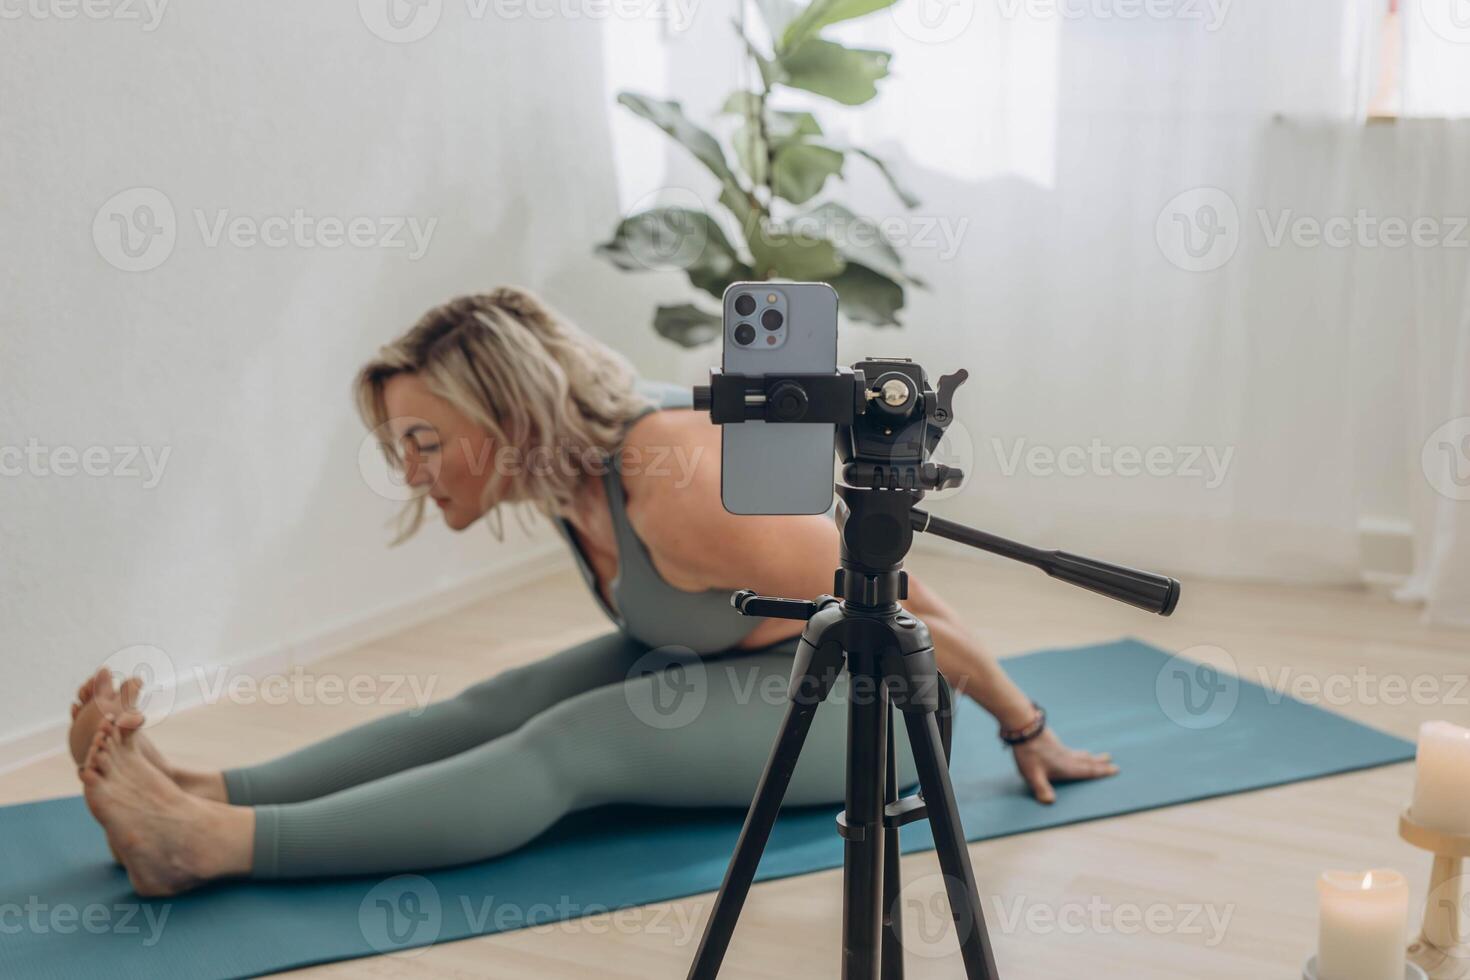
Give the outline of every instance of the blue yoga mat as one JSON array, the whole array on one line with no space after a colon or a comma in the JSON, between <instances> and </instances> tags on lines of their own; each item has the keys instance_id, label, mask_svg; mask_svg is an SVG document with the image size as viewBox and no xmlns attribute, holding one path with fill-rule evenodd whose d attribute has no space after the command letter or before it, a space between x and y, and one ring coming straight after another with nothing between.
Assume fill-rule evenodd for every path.
<instances>
[{"instance_id":1,"label":"blue yoga mat","mask_svg":"<svg viewBox=\"0 0 1470 980\"><path fill-rule=\"evenodd\" d=\"M78 797L0 808L0 977L50 978L107 976L113 980L247 976L537 925L714 890L719 886L743 820L744 810L604 807L572 814L522 850L483 863L414 875L268 884L229 882L169 900L140 901L106 851L105 840ZM1058 731L1071 745L1112 752L1122 771L1108 780L1061 786L1054 806L1033 803L994 733L994 722L973 700L962 699L955 721L952 775L967 835L973 842L1413 759L1413 744L1136 641L1034 653L1005 661L1007 671L1048 710ZM760 866L759 881L842 866L843 853L833 820L837 806L784 809ZM901 831L904 853L933 848L926 821Z\"/></svg>"}]
</instances>

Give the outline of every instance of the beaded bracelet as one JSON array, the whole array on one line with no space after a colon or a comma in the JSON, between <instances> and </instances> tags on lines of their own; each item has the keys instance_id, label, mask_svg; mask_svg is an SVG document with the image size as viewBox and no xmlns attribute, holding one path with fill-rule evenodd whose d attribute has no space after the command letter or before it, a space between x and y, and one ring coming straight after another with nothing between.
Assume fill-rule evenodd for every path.
<instances>
[{"instance_id":1,"label":"beaded bracelet","mask_svg":"<svg viewBox=\"0 0 1470 980\"><path fill-rule=\"evenodd\" d=\"M1007 745L1013 747L1026 743L1036 738L1046 729L1046 711L1033 701L1032 706L1038 714L1035 719L1022 728L1009 730L1003 729L999 732L999 738Z\"/></svg>"}]
</instances>

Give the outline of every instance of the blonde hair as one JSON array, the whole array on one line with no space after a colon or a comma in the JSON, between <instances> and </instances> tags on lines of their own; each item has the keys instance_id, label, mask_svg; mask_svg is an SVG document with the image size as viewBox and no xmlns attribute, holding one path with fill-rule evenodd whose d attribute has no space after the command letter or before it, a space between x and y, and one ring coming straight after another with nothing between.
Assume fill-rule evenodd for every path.
<instances>
[{"instance_id":1,"label":"blonde hair","mask_svg":"<svg viewBox=\"0 0 1470 980\"><path fill-rule=\"evenodd\" d=\"M487 293L462 296L429 310L409 331L385 346L357 374L353 388L358 413L371 431L385 433L388 416L382 391L387 380L402 373L414 373L434 392L486 430L499 447L513 446L525 451L541 447L579 457L606 460L618 445L626 423L650 402L634 390L635 373L626 359L559 316L528 290L502 286ZM526 503L546 515L569 506L585 474L573 467L515 467L504 501L482 500L492 532L503 539L500 504L506 500ZM423 523L424 492L412 496L398 519L399 530L393 545L408 539ZM404 469L399 447L380 435L380 444L391 465Z\"/></svg>"}]
</instances>

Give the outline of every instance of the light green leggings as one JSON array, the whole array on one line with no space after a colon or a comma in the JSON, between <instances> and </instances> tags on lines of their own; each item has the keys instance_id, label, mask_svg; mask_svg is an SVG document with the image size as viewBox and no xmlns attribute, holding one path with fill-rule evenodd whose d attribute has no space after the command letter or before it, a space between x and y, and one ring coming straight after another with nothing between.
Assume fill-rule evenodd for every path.
<instances>
[{"instance_id":1,"label":"light green leggings","mask_svg":"<svg viewBox=\"0 0 1470 980\"><path fill-rule=\"evenodd\" d=\"M408 711L371 722L261 765L224 772L229 802L256 808L253 878L284 878L419 870L490 858L526 844L570 811L612 802L676 806L749 806L786 708L786 693L796 639L752 652L733 651L704 658L668 657L617 632L571 647L540 661L509 669L417 714ZM791 804L841 803L844 798L849 676L845 670L826 702L818 710L784 801ZM917 779L900 713L894 712L899 787L913 787Z\"/></svg>"}]
</instances>

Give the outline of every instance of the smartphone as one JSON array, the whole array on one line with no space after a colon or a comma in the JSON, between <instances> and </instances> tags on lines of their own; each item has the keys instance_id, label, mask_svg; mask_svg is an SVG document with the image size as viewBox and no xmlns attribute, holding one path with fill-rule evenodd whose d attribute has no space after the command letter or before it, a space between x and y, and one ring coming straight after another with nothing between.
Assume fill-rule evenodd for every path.
<instances>
[{"instance_id":1,"label":"smartphone","mask_svg":"<svg viewBox=\"0 0 1470 980\"><path fill-rule=\"evenodd\" d=\"M836 371L838 295L830 285L818 282L734 282L723 292L723 371L745 375L828 374ZM819 514L830 510L833 495L835 423L770 423L754 420L722 425L721 490L723 507L733 514Z\"/></svg>"}]
</instances>

